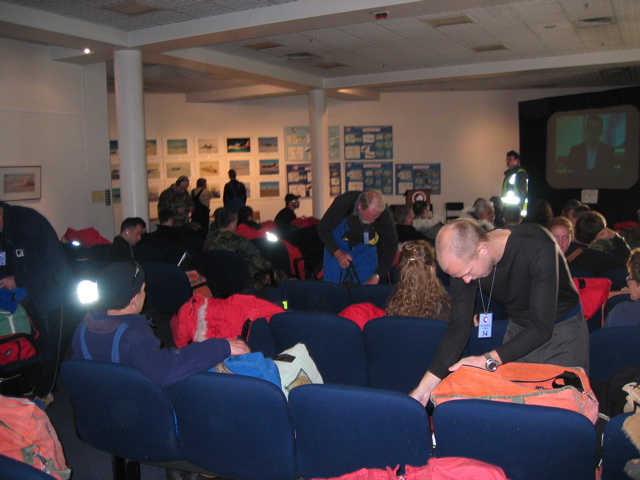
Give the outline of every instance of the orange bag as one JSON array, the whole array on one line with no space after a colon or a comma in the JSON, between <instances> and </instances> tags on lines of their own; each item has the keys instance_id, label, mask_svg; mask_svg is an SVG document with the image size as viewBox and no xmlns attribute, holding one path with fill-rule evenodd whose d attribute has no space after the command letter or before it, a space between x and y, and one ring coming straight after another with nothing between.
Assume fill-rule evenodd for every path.
<instances>
[{"instance_id":1,"label":"orange bag","mask_svg":"<svg viewBox=\"0 0 640 480\"><path fill-rule=\"evenodd\" d=\"M46 413L30 400L0 396L0 453L16 460L24 462L50 474L54 478L65 480L70 478L71 471L67 466L62 447L55 431Z\"/></svg>"},{"instance_id":2,"label":"orange bag","mask_svg":"<svg viewBox=\"0 0 640 480\"><path fill-rule=\"evenodd\" d=\"M451 400L467 399L471 398L563 408L575 411L584 415L595 424L598 417L598 402L590 386L588 378L583 369L546 364L519 363L515 362L502 365L493 373L482 368L467 366L463 366L446 377L433 392L431 399L435 405Z\"/></svg>"}]
</instances>

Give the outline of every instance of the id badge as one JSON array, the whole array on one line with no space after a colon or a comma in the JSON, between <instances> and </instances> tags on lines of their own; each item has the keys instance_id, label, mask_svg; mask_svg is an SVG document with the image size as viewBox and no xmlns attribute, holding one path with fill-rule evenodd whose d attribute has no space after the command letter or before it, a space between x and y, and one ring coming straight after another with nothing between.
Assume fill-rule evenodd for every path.
<instances>
[{"instance_id":1,"label":"id badge","mask_svg":"<svg viewBox=\"0 0 640 480\"><path fill-rule=\"evenodd\" d=\"M0 251L0 266L6 266L6 252L4 251Z\"/></svg>"},{"instance_id":2,"label":"id badge","mask_svg":"<svg viewBox=\"0 0 640 480\"><path fill-rule=\"evenodd\" d=\"M479 316L479 323L478 338L491 338L492 334L492 325L493 313L481 313Z\"/></svg>"},{"instance_id":3,"label":"id badge","mask_svg":"<svg viewBox=\"0 0 640 480\"><path fill-rule=\"evenodd\" d=\"M370 232L367 231L363 232L363 236L364 242L365 244L369 244L369 233Z\"/></svg>"}]
</instances>

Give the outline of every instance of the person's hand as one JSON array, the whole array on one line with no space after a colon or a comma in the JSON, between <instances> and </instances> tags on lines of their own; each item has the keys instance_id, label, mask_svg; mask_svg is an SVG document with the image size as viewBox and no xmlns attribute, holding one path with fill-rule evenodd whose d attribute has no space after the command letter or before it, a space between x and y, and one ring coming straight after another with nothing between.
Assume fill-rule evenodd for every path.
<instances>
[{"instance_id":1,"label":"person's hand","mask_svg":"<svg viewBox=\"0 0 640 480\"><path fill-rule=\"evenodd\" d=\"M337 250L334 254L334 256L338 262L339 266L344 269L348 267L350 262L352 261L352 257L348 254L339 250Z\"/></svg>"},{"instance_id":2,"label":"person's hand","mask_svg":"<svg viewBox=\"0 0 640 480\"><path fill-rule=\"evenodd\" d=\"M16 285L14 276L9 276L2 279L0 279L0 288L2 288L8 290L13 290L17 288L17 285Z\"/></svg>"},{"instance_id":3,"label":"person's hand","mask_svg":"<svg viewBox=\"0 0 640 480\"><path fill-rule=\"evenodd\" d=\"M235 339L230 339L229 342L231 350L231 355L233 356L246 354L247 353L252 353L249 347L243 340Z\"/></svg>"},{"instance_id":4,"label":"person's hand","mask_svg":"<svg viewBox=\"0 0 640 480\"><path fill-rule=\"evenodd\" d=\"M455 371L463 365L473 366L481 368L485 368L486 364L486 360L484 356L471 356L462 359L455 364L450 367L449 370L451 372Z\"/></svg>"},{"instance_id":5,"label":"person's hand","mask_svg":"<svg viewBox=\"0 0 640 480\"><path fill-rule=\"evenodd\" d=\"M419 386L411 392L410 393L409 395L420 402L425 408L430 399L430 396L431 392L424 389Z\"/></svg>"},{"instance_id":6,"label":"person's hand","mask_svg":"<svg viewBox=\"0 0 640 480\"><path fill-rule=\"evenodd\" d=\"M596 240L609 239L613 239L616 235L615 231L609 228L605 227L596 235Z\"/></svg>"},{"instance_id":7,"label":"person's hand","mask_svg":"<svg viewBox=\"0 0 640 480\"><path fill-rule=\"evenodd\" d=\"M367 285L376 285L379 283L380 279L380 278L377 274L373 274L365 283Z\"/></svg>"},{"instance_id":8,"label":"person's hand","mask_svg":"<svg viewBox=\"0 0 640 480\"><path fill-rule=\"evenodd\" d=\"M431 394L440 382L441 380L433 374L431 372L427 371L420 382L420 383L409 395L420 402L424 406L426 406L430 399Z\"/></svg>"}]
</instances>

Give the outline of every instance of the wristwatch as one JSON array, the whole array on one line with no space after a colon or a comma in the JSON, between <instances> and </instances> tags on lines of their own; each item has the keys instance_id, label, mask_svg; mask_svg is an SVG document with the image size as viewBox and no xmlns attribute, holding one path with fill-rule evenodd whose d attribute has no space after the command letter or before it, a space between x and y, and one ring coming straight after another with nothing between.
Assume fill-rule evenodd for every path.
<instances>
[{"instance_id":1,"label":"wristwatch","mask_svg":"<svg viewBox=\"0 0 640 480\"><path fill-rule=\"evenodd\" d=\"M486 363L485 366L488 371L493 372L497 370L498 366L498 362L488 353L484 355L486 359Z\"/></svg>"}]
</instances>

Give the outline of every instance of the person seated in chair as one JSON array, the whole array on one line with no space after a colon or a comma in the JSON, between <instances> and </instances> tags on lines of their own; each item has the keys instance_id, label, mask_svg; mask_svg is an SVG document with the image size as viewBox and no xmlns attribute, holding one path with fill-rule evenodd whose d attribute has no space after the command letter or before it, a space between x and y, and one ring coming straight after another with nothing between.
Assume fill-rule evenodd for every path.
<instances>
[{"instance_id":1,"label":"person seated in chair","mask_svg":"<svg viewBox=\"0 0 640 480\"><path fill-rule=\"evenodd\" d=\"M145 299L145 274L142 266L126 262L115 262L104 268L97 278L98 302L98 310L94 313L88 313L75 331L72 343L73 357L106 362L113 362L114 342L118 342L115 350L119 356L119 363L136 367L148 378L163 389L196 373L206 371L231 355L239 355L251 352L243 340L212 339L187 345L180 350L172 349L162 349L159 340L152 330L147 319L141 313Z\"/></svg>"},{"instance_id":2,"label":"person seated in chair","mask_svg":"<svg viewBox=\"0 0 640 480\"><path fill-rule=\"evenodd\" d=\"M140 241L142 236L146 231L146 222L142 219L138 217L128 217L122 222L119 235L115 237L107 252L107 260L110 262L134 262L134 256L133 247Z\"/></svg>"},{"instance_id":3,"label":"person seated in chair","mask_svg":"<svg viewBox=\"0 0 640 480\"><path fill-rule=\"evenodd\" d=\"M640 248L637 248L632 251L627 263L627 269L628 273L627 282L627 286L630 296L631 301L625 301L617 305L610 311L605 320L604 327L621 326L633 326L640 325Z\"/></svg>"},{"instance_id":4,"label":"person seated in chair","mask_svg":"<svg viewBox=\"0 0 640 480\"><path fill-rule=\"evenodd\" d=\"M565 253L569 267L588 271L597 276L607 270L624 268L630 252L629 248L623 238L607 227L606 221L603 215L593 210L580 215L576 221L575 232L575 239L570 245Z\"/></svg>"},{"instance_id":5,"label":"person seated in chair","mask_svg":"<svg viewBox=\"0 0 640 480\"><path fill-rule=\"evenodd\" d=\"M417 230L413 225L414 215L412 207L408 205L401 205L396 208L393 213L399 245L400 248L404 242L411 240L426 240L426 236Z\"/></svg>"}]
</instances>

